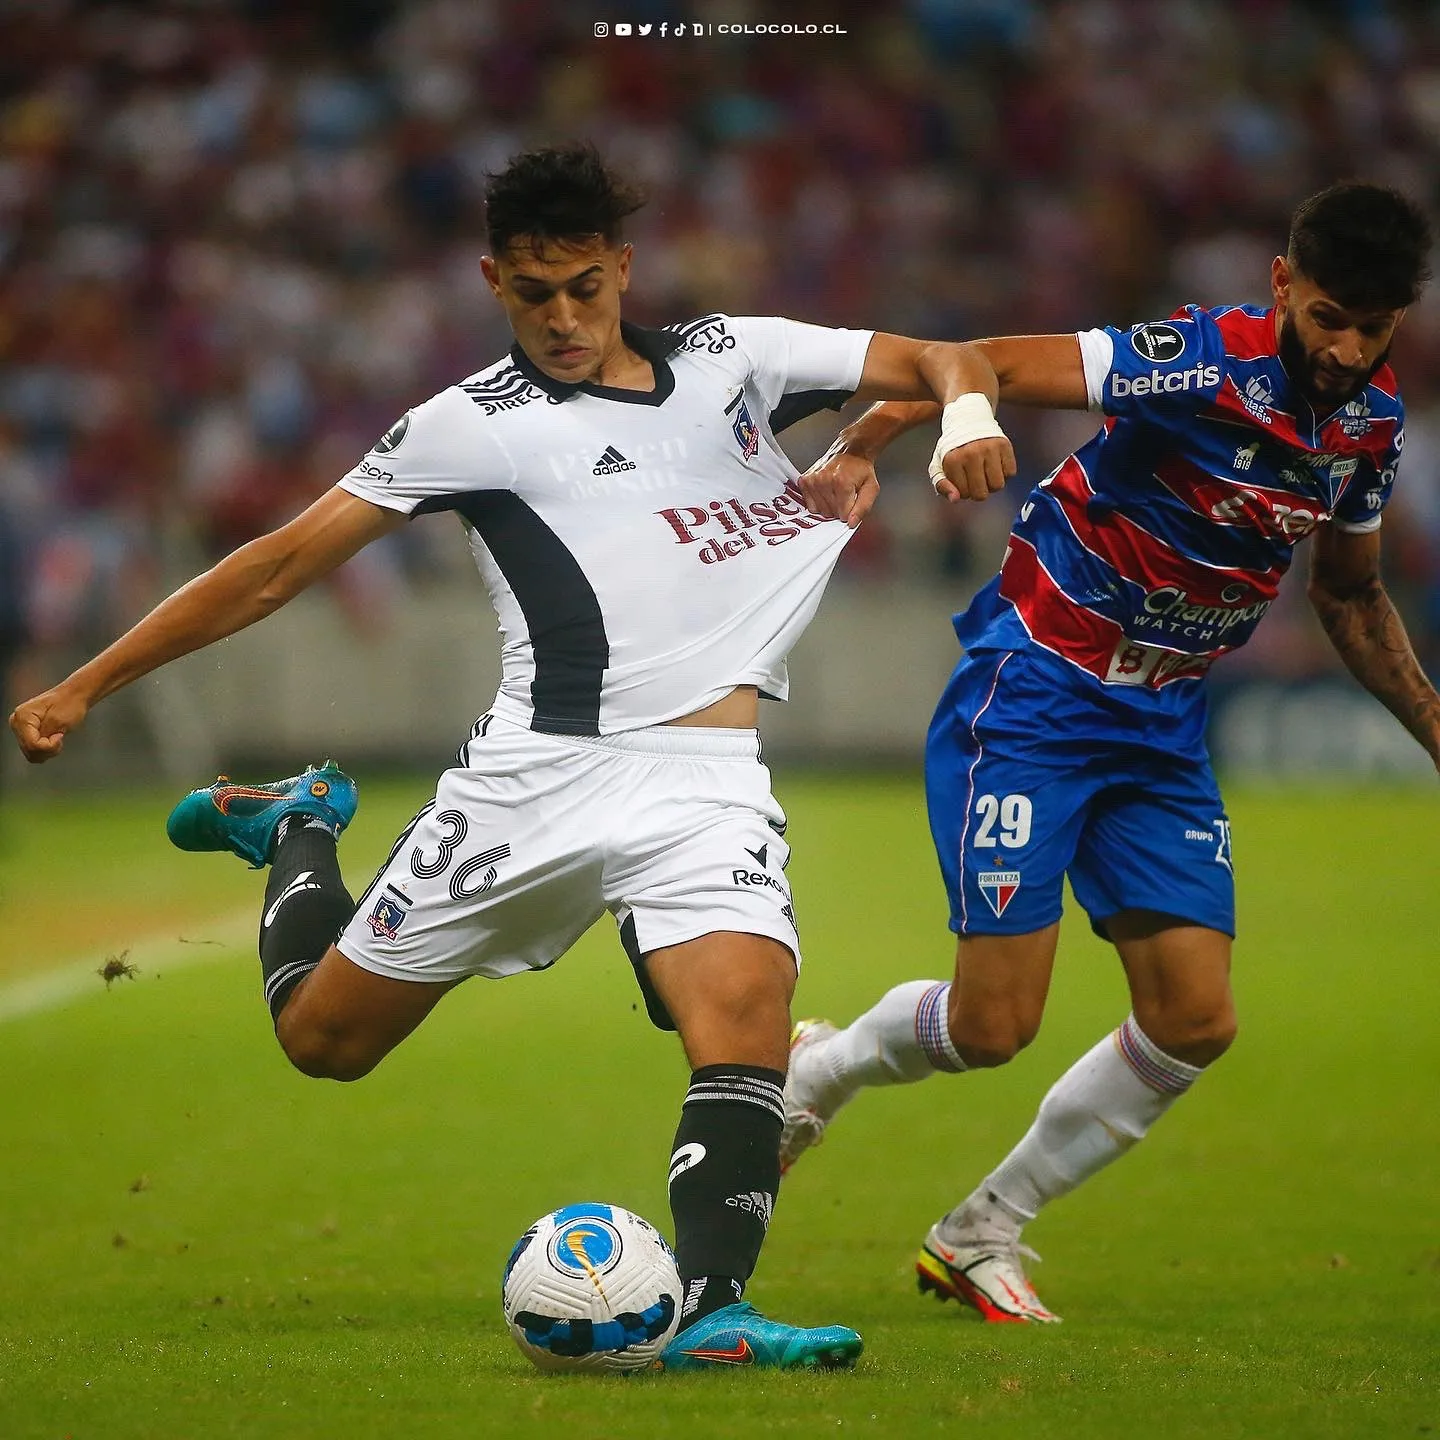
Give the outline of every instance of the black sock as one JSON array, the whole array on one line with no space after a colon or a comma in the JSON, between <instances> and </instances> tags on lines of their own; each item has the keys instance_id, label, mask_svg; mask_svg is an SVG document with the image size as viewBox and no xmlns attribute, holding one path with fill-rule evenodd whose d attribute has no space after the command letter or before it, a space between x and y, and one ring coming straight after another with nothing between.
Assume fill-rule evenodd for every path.
<instances>
[{"instance_id":1,"label":"black sock","mask_svg":"<svg viewBox=\"0 0 1440 1440\"><path fill-rule=\"evenodd\" d=\"M675 1249L684 1292L680 1328L739 1299L754 1268L767 1231L779 1183L779 1146L783 1122L783 1072L747 1065L712 1065L693 1071L674 1145L670 1170L670 1197L676 1237Z\"/></svg>"},{"instance_id":2,"label":"black sock","mask_svg":"<svg viewBox=\"0 0 1440 1440\"><path fill-rule=\"evenodd\" d=\"M296 816L283 822L275 846L265 893L259 940L266 1001L276 1021L295 988L317 965L353 913L355 904L344 884L338 864L335 836L325 826L304 823L308 817Z\"/></svg>"}]
</instances>

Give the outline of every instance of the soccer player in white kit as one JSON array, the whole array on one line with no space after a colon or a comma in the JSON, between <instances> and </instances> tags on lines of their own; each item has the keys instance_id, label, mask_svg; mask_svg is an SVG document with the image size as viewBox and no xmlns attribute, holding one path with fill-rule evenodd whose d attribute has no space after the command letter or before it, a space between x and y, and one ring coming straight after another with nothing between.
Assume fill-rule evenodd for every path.
<instances>
[{"instance_id":1,"label":"soccer player in white kit","mask_svg":"<svg viewBox=\"0 0 1440 1440\"><path fill-rule=\"evenodd\" d=\"M50 759L95 702L160 665L258 621L381 535L430 510L458 513L501 624L503 673L499 694L357 905L342 883L334 843L356 808L354 784L332 765L263 787L218 782L185 798L170 817L170 836L185 849L228 849L270 870L259 940L267 996L282 1049L304 1074L346 1080L366 1075L461 980L548 967L607 909L616 918L654 1020L678 1031L693 1071L672 1153L669 1186L684 1293L678 1332L662 1355L665 1367L853 1365L861 1337L841 1325L804 1329L768 1320L740 1301L769 1224L777 1188L790 1000L801 955L784 867L790 853L755 731L759 696L786 696L785 655L810 619L850 529L809 511L774 433L798 415L851 398L953 400L962 392L957 346L766 319L713 316L661 330L636 329L619 318L632 260L620 224L641 202L584 146L520 154L488 183L486 276L516 334L510 355L409 411L346 477L290 524L241 548L166 600L97 658L14 712L10 724L30 761ZM942 461L968 437L949 430L937 449Z\"/></svg>"}]
</instances>

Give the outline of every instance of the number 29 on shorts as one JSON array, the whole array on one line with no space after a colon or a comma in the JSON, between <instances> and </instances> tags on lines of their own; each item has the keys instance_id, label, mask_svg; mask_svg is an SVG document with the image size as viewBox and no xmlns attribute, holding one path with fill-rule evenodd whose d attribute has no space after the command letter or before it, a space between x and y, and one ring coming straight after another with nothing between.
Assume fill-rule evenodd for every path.
<instances>
[{"instance_id":1,"label":"number 29 on shorts","mask_svg":"<svg viewBox=\"0 0 1440 1440\"><path fill-rule=\"evenodd\" d=\"M1028 843L1031 834L1033 810L1030 798L1022 794L1010 794L1000 797L988 793L977 797L974 803L974 813L979 822L972 841L973 846L993 848L999 846L1014 849L1022 848Z\"/></svg>"}]
</instances>

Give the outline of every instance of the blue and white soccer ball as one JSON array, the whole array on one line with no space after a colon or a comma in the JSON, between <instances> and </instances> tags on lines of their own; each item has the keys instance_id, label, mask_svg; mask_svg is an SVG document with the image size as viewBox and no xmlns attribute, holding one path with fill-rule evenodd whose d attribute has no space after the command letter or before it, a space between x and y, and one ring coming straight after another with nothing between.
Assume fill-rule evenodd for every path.
<instances>
[{"instance_id":1,"label":"blue and white soccer ball","mask_svg":"<svg viewBox=\"0 0 1440 1440\"><path fill-rule=\"evenodd\" d=\"M644 1219L622 1208L598 1203L568 1205L541 1218L518 1240L506 1264L503 1281L503 1312L519 1349L538 1367L545 1370L620 1372L649 1368L674 1334L681 1301L681 1288L675 1258L663 1236Z\"/></svg>"}]
</instances>

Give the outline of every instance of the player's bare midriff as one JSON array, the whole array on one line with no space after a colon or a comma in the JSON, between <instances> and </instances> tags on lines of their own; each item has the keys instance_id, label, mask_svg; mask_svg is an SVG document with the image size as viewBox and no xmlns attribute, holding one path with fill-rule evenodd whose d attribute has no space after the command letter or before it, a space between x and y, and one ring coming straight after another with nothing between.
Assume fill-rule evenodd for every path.
<instances>
[{"instance_id":1,"label":"player's bare midriff","mask_svg":"<svg viewBox=\"0 0 1440 1440\"><path fill-rule=\"evenodd\" d=\"M705 726L737 729L758 728L758 690L756 686L744 685L736 688L720 699L699 710L665 723L678 726Z\"/></svg>"}]
</instances>

